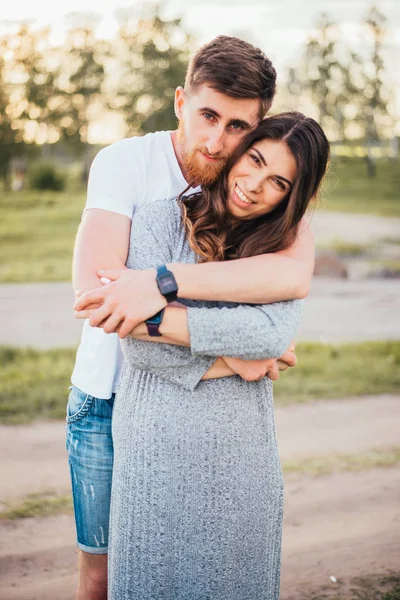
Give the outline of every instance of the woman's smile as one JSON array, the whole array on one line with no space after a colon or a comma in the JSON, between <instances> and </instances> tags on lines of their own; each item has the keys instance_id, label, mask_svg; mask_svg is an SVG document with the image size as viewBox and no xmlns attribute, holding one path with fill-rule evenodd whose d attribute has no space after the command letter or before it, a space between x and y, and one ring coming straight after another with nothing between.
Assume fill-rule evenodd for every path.
<instances>
[{"instance_id":1,"label":"woman's smile","mask_svg":"<svg viewBox=\"0 0 400 600\"><path fill-rule=\"evenodd\" d=\"M287 195L290 191L297 174L297 163L285 142L265 139L254 144L239 160L230 171L228 178L228 208L232 216L243 219L256 218L272 211Z\"/></svg>"}]
</instances>

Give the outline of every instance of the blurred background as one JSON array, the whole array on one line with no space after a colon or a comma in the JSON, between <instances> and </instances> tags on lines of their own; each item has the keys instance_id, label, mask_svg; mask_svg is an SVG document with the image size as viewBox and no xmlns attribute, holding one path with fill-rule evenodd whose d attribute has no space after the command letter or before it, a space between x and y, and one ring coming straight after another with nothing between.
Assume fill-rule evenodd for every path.
<instances>
[{"instance_id":1,"label":"blurred background","mask_svg":"<svg viewBox=\"0 0 400 600\"><path fill-rule=\"evenodd\" d=\"M176 127L173 104L175 86L183 84L190 53L218 34L236 35L260 47L271 58L278 72L278 92L271 113L296 109L319 120L332 145L332 162L321 196L309 216L318 246L315 272L299 336L297 368L283 375L275 386L277 430L286 485L282 586L282 599L394 600L400 597L400 514L399 510L400 446L398 419L400 415L400 168L399 148L400 126L400 4L394 0L310 0L306 3L295 0L200 0L193 5L183 0L129 2L110 1L102 10L96 0L70 0L64 8L44 1L15 0L2 7L0 26L0 397L0 444L3 471L0 486L0 599L72 599L76 578L73 525L63 425L69 380L82 325L72 315L71 263L73 246L83 207L90 163L100 148L121 138Z\"/></svg>"}]
</instances>

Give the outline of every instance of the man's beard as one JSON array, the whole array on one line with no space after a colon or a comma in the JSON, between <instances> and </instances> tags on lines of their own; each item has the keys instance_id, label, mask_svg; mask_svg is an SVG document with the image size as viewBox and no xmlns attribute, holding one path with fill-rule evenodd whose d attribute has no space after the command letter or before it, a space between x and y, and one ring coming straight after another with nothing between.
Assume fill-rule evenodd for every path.
<instances>
[{"instance_id":1,"label":"man's beard","mask_svg":"<svg viewBox=\"0 0 400 600\"><path fill-rule=\"evenodd\" d=\"M217 181L221 174L227 162L228 157L224 156L214 164L207 164L199 156L200 152L207 155L209 154L205 148L199 146L187 151L187 142L182 119L179 124L178 133L178 141L180 145L183 169L185 177L189 184L196 185L210 185Z\"/></svg>"}]
</instances>

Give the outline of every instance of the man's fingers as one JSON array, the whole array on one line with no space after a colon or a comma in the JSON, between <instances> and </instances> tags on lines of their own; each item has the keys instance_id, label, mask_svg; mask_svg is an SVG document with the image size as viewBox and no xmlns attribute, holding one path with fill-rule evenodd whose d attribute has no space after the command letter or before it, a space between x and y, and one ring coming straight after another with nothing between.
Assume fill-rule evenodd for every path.
<instances>
[{"instance_id":1,"label":"man's fingers","mask_svg":"<svg viewBox=\"0 0 400 600\"><path fill-rule=\"evenodd\" d=\"M133 330L138 324L138 322L133 320L134 319L125 319L121 325L120 325L118 333L120 339L124 339L130 335L130 334Z\"/></svg>"},{"instance_id":2,"label":"man's fingers","mask_svg":"<svg viewBox=\"0 0 400 600\"><path fill-rule=\"evenodd\" d=\"M114 333L118 331L119 331L119 326L122 320L123 320L123 316L117 313L113 313L109 318L99 324L103 329L106 333Z\"/></svg>"},{"instance_id":3,"label":"man's fingers","mask_svg":"<svg viewBox=\"0 0 400 600\"><path fill-rule=\"evenodd\" d=\"M104 285L104 287L97 288L84 293L84 294L77 299L74 305L74 308L77 312L86 309L91 305L97 303L100 305L102 305L107 297L108 287Z\"/></svg>"},{"instance_id":4,"label":"man's fingers","mask_svg":"<svg viewBox=\"0 0 400 600\"><path fill-rule=\"evenodd\" d=\"M87 310L79 311L75 311L75 318L80 319L86 319L90 318L93 312L93 310L91 309L85 309Z\"/></svg>"},{"instance_id":5,"label":"man's fingers","mask_svg":"<svg viewBox=\"0 0 400 600\"><path fill-rule=\"evenodd\" d=\"M92 327L96 327L100 325L102 321L108 318L112 313L112 308L111 304L108 300L99 308L95 310L92 314L89 319L89 323Z\"/></svg>"}]
</instances>

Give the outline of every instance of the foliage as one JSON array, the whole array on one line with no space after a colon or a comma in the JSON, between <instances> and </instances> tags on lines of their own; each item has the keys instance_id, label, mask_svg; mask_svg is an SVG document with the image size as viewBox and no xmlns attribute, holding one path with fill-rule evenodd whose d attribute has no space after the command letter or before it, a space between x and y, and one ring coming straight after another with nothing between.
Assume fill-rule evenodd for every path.
<instances>
[{"instance_id":1,"label":"foliage","mask_svg":"<svg viewBox=\"0 0 400 600\"><path fill-rule=\"evenodd\" d=\"M28 175L29 179L29 187L34 190L47 190L60 191L64 189L65 183L65 178L56 168L52 163L38 163L30 166Z\"/></svg>"},{"instance_id":2,"label":"foliage","mask_svg":"<svg viewBox=\"0 0 400 600\"><path fill-rule=\"evenodd\" d=\"M169 20L162 18L160 8L156 8L154 12L145 12L140 15L121 15L121 25L119 30L115 55L121 58L121 75L115 101L112 105L122 111L129 134L147 133L152 131L174 129L176 125L176 118L174 114L174 95L176 86L183 85L193 40L184 30L180 18Z\"/></svg>"}]
</instances>

